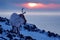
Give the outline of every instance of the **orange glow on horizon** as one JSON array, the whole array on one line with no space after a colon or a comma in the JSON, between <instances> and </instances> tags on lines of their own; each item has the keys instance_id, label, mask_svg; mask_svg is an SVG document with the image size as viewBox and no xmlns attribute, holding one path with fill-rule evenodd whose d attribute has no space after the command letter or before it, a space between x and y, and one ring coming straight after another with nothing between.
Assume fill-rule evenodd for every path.
<instances>
[{"instance_id":1,"label":"orange glow on horizon","mask_svg":"<svg viewBox=\"0 0 60 40\"><path fill-rule=\"evenodd\" d=\"M51 9L54 8L52 9L59 8L60 8L60 4L55 4L51 3L49 4L37 3L33 3L29 2L29 3L17 4L17 6L19 6L24 7L30 9L40 9L38 8L45 9Z\"/></svg>"},{"instance_id":2,"label":"orange glow on horizon","mask_svg":"<svg viewBox=\"0 0 60 40\"><path fill-rule=\"evenodd\" d=\"M22 4L22 6L27 8L31 9L34 8L32 9L37 8L43 8L44 6L44 4L38 3L25 3L27 4Z\"/></svg>"},{"instance_id":3,"label":"orange glow on horizon","mask_svg":"<svg viewBox=\"0 0 60 40\"><path fill-rule=\"evenodd\" d=\"M38 6L38 4L36 3L28 3L28 6L33 7Z\"/></svg>"}]
</instances>

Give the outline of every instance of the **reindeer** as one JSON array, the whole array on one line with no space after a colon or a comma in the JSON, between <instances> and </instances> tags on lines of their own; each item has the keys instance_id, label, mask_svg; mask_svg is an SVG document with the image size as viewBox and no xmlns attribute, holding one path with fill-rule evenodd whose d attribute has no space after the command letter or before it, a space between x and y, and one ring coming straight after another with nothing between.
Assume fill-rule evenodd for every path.
<instances>
[{"instance_id":1,"label":"reindeer","mask_svg":"<svg viewBox=\"0 0 60 40\"><path fill-rule=\"evenodd\" d=\"M24 14L27 13L23 11L24 9L25 8L20 9L22 10L22 14L17 15L19 14L15 13L13 13L10 18L10 23L13 27L11 28L13 28L13 32L19 33L20 34L19 30L20 32L20 28L22 24L24 24L22 25L26 24L26 20Z\"/></svg>"}]
</instances>

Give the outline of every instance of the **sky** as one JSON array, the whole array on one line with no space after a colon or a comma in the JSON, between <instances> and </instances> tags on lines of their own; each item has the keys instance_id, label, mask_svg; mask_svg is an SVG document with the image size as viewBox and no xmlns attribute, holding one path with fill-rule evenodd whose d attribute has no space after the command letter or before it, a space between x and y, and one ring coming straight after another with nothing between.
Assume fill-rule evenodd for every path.
<instances>
[{"instance_id":1,"label":"sky","mask_svg":"<svg viewBox=\"0 0 60 40\"><path fill-rule=\"evenodd\" d=\"M53 28L51 28L52 26L50 28L49 27L46 27L48 31L49 29L52 29L52 30L57 32L60 33L59 28L60 28L60 22L58 20L60 19L60 0L0 0L0 16L9 18L13 12L15 13L15 12L19 14L19 13L21 13L21 10L22 8L25 8L25 10L24 11L26 11L26 15L25 16L27 15L30 15L30 16L28 16L28 18L26 17L28 21L30 20L30 22L33 22L33 24L36 24L36 25L39 24L40 25L40 22L39 22L41 19L44 19L41 21L42 24L42 21L44 22L45 21L46 23L45 18L42 17L40 17L41 15L48 15L49 16L49 15L52 15L53 16L53 15L59 15L58 18L55 17L57 21L55 21L53 20L53 22L50 23L57 22L57 24L56 25L58 25L58 26L56 26L57 27L57 29L55 28L55 26L53 26ZM34 18L34 16L31 16L31 15L40 15L37 18L36 17ZM56 30L53 29L54 27ZM52 19L55 19L51 17ZM58 22L59 22L59 25L58 25ZM46 19L47 21L48 19ZM29 17L31 17L29 18ZM43 28L43 27L41 26ZM28 19L29 19L29 20ZM51 20L51 19L50 19ZM38 21L38 22L37 22ZM50 22L50 21L49 21ZM37 24L36 23L37 23ZM48 29L49 28L49 29Z\"/></svg>"},{"instance_id":2,"label":"sky","mask_svg":"<svg viewBox=\"0 0 60 40\"><path fill-rule=\"evenodd\" d=\"M21 8L25 8L28 13L29 11L32 15L34 11L35 15L34 13L35 16L36 14L37 13L44 12L56 12L57 14L57 11L59 16L60 14L60 0L0 0L0 12L9 12L7 11L12 12L18 11L19 13L21 10ZM48 13L46 13L46 14L47 14ZM38 15L39 15L40 14L38 14ZM36 12L36 13L35 13L35 12Z\"/></svg>"}]
</instances>

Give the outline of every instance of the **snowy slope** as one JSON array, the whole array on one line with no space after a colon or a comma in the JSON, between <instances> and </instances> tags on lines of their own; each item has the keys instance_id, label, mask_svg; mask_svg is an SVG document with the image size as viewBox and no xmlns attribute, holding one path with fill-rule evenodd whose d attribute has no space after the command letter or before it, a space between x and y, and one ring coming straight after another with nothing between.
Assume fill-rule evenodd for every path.
<instances>
[{"instance_id":1,"label":"snowy slope","mask_svg":"<svg viewBox=\"0 0 60 40\"><path fill-rule=\"evenodd\" d=\"M13 32L12 26L13 27L12 25L9 25L9 20L5 18L0 18L0 40L60 40L60 35L54 33L47 31L49 32L45 32L45 30L41 30L36 27L36 25L27 23L24 25L20 26L20 35L17 33Z\"/></svg>"}]
</instances>

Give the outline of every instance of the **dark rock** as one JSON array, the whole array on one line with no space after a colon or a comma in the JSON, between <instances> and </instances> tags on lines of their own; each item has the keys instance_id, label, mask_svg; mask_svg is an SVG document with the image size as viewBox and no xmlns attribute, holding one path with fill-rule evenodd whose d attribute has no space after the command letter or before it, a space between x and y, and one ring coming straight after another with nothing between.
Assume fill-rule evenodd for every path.
<instances>
[{"instance_id":1,"label":"dark rock","mask_svg":"<svg viewBox=\"0 0 60 40\"><path fill-rule=\"evenodd\" d=\"M2 26L1 24L0 27Z\"/></svg>"},{"instance_id":2,"label":"dark rock","mask_svg":"<svg viewBox=\"0 0 60 40\"><path fill-rule=\"evenodd\" d=\"M10 34L8 34L7 37L11 39L13 39L13 36Z\"/></svg>"},{"instance_id":3,"label":"dark rock","mask_svg":"<svg viewBox=\"0 0 60 40\"><path fill-rule=\"evenodd\" d=\"M24 25L24 29L28 30L29 32L30 30L29 25L26 25L25 27Z\"/></svg>"},{"instance_id":4,"label":"dark rock","mask_svg":"<svg viewBox=\"0 0 60 40\"><path fill-rule=\"evenodd\" d=\"M18 34L12 30L9 31L12 33Z\"/></svg>"},{"instance_id":5,"label":"dark rock","mask_svg":"<svg viewBox=\"0 0 60 40\"><path fill-rule=\"evenodd\" d=\"M52 36L49 32L48 36L51 37Z\"/></svg>"},{"instance_id":6,"label":"dark rock","mask_svg":"<svg viewBox=\"0 0 60 40\"><path fill-rule=\"evenodd\" d=\"M0 26L0 34L2 34L3 30Z\"/></svg>"},{"instance_id":7,"label":"dark rock","mask_svg":"<svg viewBox=\"0 0 60 40\"><path fill-rule=\"evenodd\" d=\"M52 33L53 37L56 37L56 34Z\"/></svg>"},{"instance_id":8,"label":"dark rock","mask_svg":"<svg viewBox=\"0 0 60 40\"><path fill-rule=\"evenodd\" d=\"M13 34L12 36L15 37L17 36Z\"/></svg>"},{"instance_id":9,"label":"dark rock","mask_svg":"<svg viewBox=\"0 0 60 40\"><path fill-rule=\"evenodd\" d=\"M48 36L51 37L52 35L49 30L48 32Z\"/></svg>"},{"instance_id":10,"label":"dark rock","mask_svg":"<svg viewBox=\"0 0 60 40\"><path fill-rule=\"evenodd\" d=\"M19 39L15 39L13 40L17 40Z\"/></svg>"},{"instance_id":11,"label":"dark rock","mask_svg":"<svg viewBox=\"0 0 60 40\"><path fill-rule=\"evenodd\" d=\"M58 37L60 38L60 34Z\"/></svg>"},{"instance_id":12,"label":"dark rock","mask_svg":"<svg viewBox=\"0 0 60 40\"><path fill-rule=\"evenodd\" d=\"M8 40L2 37L0 37L2 40Z\"/></svg>"},{"instance_id":13,"label":"dark rock","mask_svg":"<svg viewBox=\"0 0 60 40\"><path fill-rule=\"evenodd\" d=\"M53 32L48 31L48 35L49 37L54 36L52 37L57 37L57 34L51 33Z\"/></svg>"},{"instance_id":14,"label":"dark rock","mask_svg":"<svg viewBox=\"0 0 60 40\"><path fill-rule=\"evenodd\" d=\"M4 24L9 25L10 25L9 22L8 18L7 20L6 18L6 23Z\"/></svg>"},{"instance_id":15,"label":"dark rock","mask_svg":"<svg viewBox=\"0 0 60 40\"><path fill-rule=\"evenodd\" d=\"M60 35L56 34L54 34L58 37Z\"/></svg>"},{"instance_id":16,"label":"dark rock","mask_svg":"<svg viewBox=\"0 0 60 40\"><path fill-rule=\"evenodd\" d=\"M42 33L46 32L44 31L46 30L42 30Z\"/></svg>"},{"instance_id":17,"label":"dark rock","mask_svg":"<svg viewBox=\"0 0 60 40\"><path fill-rule=\"evenodd\" d=\"M25 36L25 40L36 40L34 39L33 38L29 36Z\"/></svg>"},{"instance_id":18,"label":"dark rock","mask_svg":"<svg viewBox=\"0 0 60 40\"><path fill-rule=\"evenodd\" d=\"M20 38L24 38L25 37L21 34L20 33Z\"/></svg>"},{"instance_id":19,"label":"dark rock","mask_svg":"<svg viewBox=\"0 0 60 40\"><path fill-rule=\"evenodd\" d=\"M29 25L25 25L24 28L25 29L29 31L34 31L32 32L36 31L37 27L35 25L31 24L31 26Z\"/></svg>"},{"instance_id":20,"label":"dark rock","mask_svg":"<svg viewBox=\"0 0 60 40\"><path fill-rule=\"evenodd\" d=\"M34 26L30 28L32 29L36 29L37 28L36 25L32 25Z\"/></svg>"},{"instance_id":21,"label":"dark rock","mask_svg":"<svg viewBox=\"0 0 60 40\"><path fill-rule=\"evenodd\" d=\"M9 24L9 20L6 18L0 17L0 22L5 22L6 20Z\"/></svg>"},{"instance_id":22,"label":"dark rock","mask_svg":"<svg viewBox=\"0 0 60 40\"><path fill-rule=\"evenodd\" d=\"M5 19L1 17L0 16L0 21L3 22L5 22Z\"/></svg>"},{"instance_id":23,"label":"dark rock","mask_svg":"<svg viewBox=\"0 0 60 40\"><path fill-rule=\"evenodd\" d=\"M35 29L35 32L40 32L40 29Z\"/></svg>"},{"instance_id":24,"label":"dark rock","mask_svg":"<svg viewBox=\"0 0 60 40\"><path fill-rule=\"evenodd\" d=\"M32 32L33 31L34 31L38 28L34 25L30 28Z\"/></svg>"}]
</instances>

